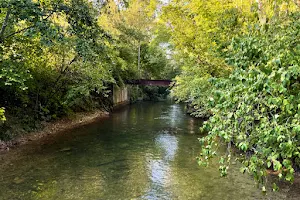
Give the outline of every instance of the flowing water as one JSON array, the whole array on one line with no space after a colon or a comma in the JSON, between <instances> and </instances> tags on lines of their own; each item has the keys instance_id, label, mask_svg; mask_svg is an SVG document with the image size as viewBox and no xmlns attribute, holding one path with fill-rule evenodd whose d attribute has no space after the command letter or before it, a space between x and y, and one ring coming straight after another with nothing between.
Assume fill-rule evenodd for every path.
<instances>
[{"instance_id":1,"label":"flowing water","mask_svg":"<svg viewBox=\"0 0 300 200\"><path fill-rule=\"evenodd\" d=\"M60 200L68 199L73 200L82 199L86 200L95 199L113 200L124 199L168 199L223 200L228 199L232 200L249 199L296 199L300 193L293 187L287 186L279 193L270 193L265 197L256 186L250 176L239 173L239 167L237 163L233 165L227 178L220 178L217 164L212 164L207 168L199 167L196 162L196 157L199 152L198 138L202 136L199 131L201 121L185 115L183 106L164 102L156 103L143 102L126 107L113 113L109 117L88 125L73 129L20 147L7 153L0 158L0 200L6 200L47 199Z\"/></svg>"}]
</instances>

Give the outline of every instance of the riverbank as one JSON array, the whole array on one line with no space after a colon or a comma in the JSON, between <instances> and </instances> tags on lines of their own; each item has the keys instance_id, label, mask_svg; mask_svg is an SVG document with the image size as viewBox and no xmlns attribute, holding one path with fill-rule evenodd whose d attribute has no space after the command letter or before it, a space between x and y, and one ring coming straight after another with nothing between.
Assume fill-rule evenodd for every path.
<instances>
[{"instance_id":1,"label":"riverbank","mask_svg":"<svg viewBox=\"0 0 300 200\"><path fill-rule=\"evenodd\" d=\"M60 119L55 121L47 122L42 122L41 125L42 129L34 131L26 134L26 135L17 136L17 137L11 140L7 141L1 141L0 139L0 153L3 152L8 151L12 148L25 144L31 141L34 141L41 138L71 129L80 126L91 123L101 118L104 118L109 116L109 112L102 110L96 110L94 111L77 113L71 116Z\"/></svg>"},{"instance_id":2,"label":"riverbank","mask_svg":"<svg viewBox=\"0 0 300 200\"><path fill-rule=\"evenodd\" d=\"M72 115L52 120L39 121L43 119L37 119L33 117L32 110L28 110L20 113L8 113L4 126L0 127L0 152L7 151L12 148L29 142L34 141L40 138L70 129L86 124L90 123L99 118L104 117L110 114L104 110L118 109L128 104L134 103L139 100L154 101L159 101L166 100L169 93L166 87L161 87L155 86L131 87L130 85L129 90L130 96L130 100L123 101L114 103L115 105L105 109L104 105L108 105L113 104L110 100L106 101L102 106L104 108L99 108L94 111L90 111L76 112L76 108L72 110ZM85 110L90 109L81 107L80 106L79 110Z\"/></svg>"}]
</instances>

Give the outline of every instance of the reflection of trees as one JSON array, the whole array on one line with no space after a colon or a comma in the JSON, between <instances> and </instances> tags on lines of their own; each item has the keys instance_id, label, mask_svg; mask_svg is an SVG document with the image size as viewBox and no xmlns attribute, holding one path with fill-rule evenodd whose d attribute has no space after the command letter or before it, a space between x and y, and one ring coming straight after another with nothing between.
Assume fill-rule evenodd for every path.
<instances>
[{"instance_id":1,"label":"reflection of trees","mask_svg":"<svg viewBox=\"0 0 300 200\"><path fill-rule=\"evenodd\" d=\"M14 179L16 175L26 180L12 190L10 198L20 196L25 190L26 196L28 190L35 191L30 193L33 197L43 197L43 199L49 199L59 197L63 199L90 197L117 197L122 199L122 195L127 194L129 198L141 196L150 186L148 170L153 172L159 170L156 159L149 160L145 163L145 154L149 154L154 150L158 155L163 156L163 162L162 169L168 171L168 159L173 159L175 151L166 146L168 140L172 141L173 135L168 139L162 138L153 143L153 132L155 129L160 130L167 125L170 119L168 115L170 107L159 103L154 105L149 103L129 107L112 114L111 118L101 121L101 125L94 124L77 129L65 136L61 136L50 145L45 145L42 149L38 146L35 151L31 152L30 156L22 155L19 160L14 161L14 166L19 166L5 172L14 174L15 175L7 178L7 183L3 188L9 188L11 183L8 179ZM162 109L167 118L159 119L161 115ZM5 169L0 169L4 174Z\"/></svg>"},{"instance_id":2,"label":"reflection of trees","mask_svg":"<svg viewBox=\"0 0 300 200\"><path fill-rule=\"evenodd\" d=\"M195 120L193 118L189 118L188 120L188 124L187 129L188 129L190 134L195 134Z\"/></svg>"},{"instance_id":3,"label":"reflection of trees","mask_svg":"<svg viewBox=\"0 0 300 200\"><path fill-rule=\"evenodd\" d=\"M207 168L198 166L196 159L197 154L200 152L200 147L197 140L197 136L193 135L186 135L183 137L178 137L178 149L174 161L171 166L172 180L172 191L175 199L265 199L265 197L261 195L260 191L253 187L249 187L253 182L250 176L240 174L238 165L231 165L229 176L225 178L221 178L218 168L219 167L217 159L213 160L211 164Z\"/></svg>"},{"instance_id":4,"label":"reflection of trees","mask_svg":"<svg viewBox=\"0 0 300 200\"><path fill-rule=\"evenodd\" d=\"M255 188L249 188L246 184L253 185L249 180L237 173L226 179L221 179L216 165L212 165L208 168L199 168L195 159L199 151L199 146L196 135L184 133L198 130L197 121L184 117L182 111L178 105L172 106L161 103L153 104L142 103L132 106L112 114L110 118L102 121L98 124L94 124L73 130L71 134L63 136L50 145L46 145L42 148L38 147L28 155L24 154L18 159L12 162L13 165L5 168L0 168L0 178L4 177L1 183L0 192L0 199L114 199L130 199L134 198L155 199L241 199L246 196L256 195ZM16 176L25 181L16 185L11 183ZM178 128L182 128L182 134L176 134L172 131Z\"/></svg>"},{"instance_id":5,"label":"reflection of trees","mask_svg":"<svg viewBox=\"0 0 300 200\"><path fill-rule=\"evenodd\" d=\"M137 142L128 137L127 138L114 134L112 130L116 125L110 120L101 122L103 126L97 127L97 125L91 125L90 130L94 132L100 131L99 135L95 135L90 137L77 137L70 141L61 138L63 142L59 144L53 144L53 146L47 146L45 150L39 151L29 156L24 155L13 164L17 166L13 171L6 171L6 173L12 173L25 179L24 183L18 185L10 195L8 199L16 199L24 194L29 199L96 199L109 197L115 195L120 199L126 194L130 195L134 184L137 192L142 193L147 185L147 179L145 163L140 161L144 155L146 146L139 146L139 151L132 151L132 149L128 149L133 142ZM85 128L76 130L76 132L89 131ZM0 187L10 187L10 182L6 185ZM66 151L60 151L60 149L66 149ZM114 162L114 161L123 160L120 162ZM4 170L0 168L0 173ZM32 190L29 194L27 190ZM14 176L8 178L14 179ZM107 131L104 132L103 127ZM143 179L142 173L145 175ZM122 127L119 127L122 132Z\"/></svg>"},{"instance_id":6,"label":"reflection of trees","mask_svg":"<svg viewBox=\"0 0 300 200\"><path fill-rule=\"evenodd\" d=\"M144 145L138 146L138 151L128 148L127 141L122 142L117 140L108 141L103 142L99 141L86 140L82 145L74 146L69 152L56 152L54 156L47 153L41 155L37 154L21 161L27 165L20 165L15 173L19 176L29 179L33 179L33 182L24 182L24 185L30 185L31 192L21 199L101 199L129 199L135 197L141 196L148 186L148 181L146 164L143 159L146 152L149 146ZM20 190L16 189L8 199L15 199L23 193L27 193L29 190ZM28 168L32 168L31 173L24 173ZM84 144L91 144L84 147ZM98 141L99 145L95 145Z\"/></svg>"}]
</instances>

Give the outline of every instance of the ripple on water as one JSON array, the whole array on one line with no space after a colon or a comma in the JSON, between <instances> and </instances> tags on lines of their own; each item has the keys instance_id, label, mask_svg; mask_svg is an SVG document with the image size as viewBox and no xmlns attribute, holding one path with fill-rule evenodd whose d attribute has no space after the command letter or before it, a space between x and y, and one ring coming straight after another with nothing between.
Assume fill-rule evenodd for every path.
<instances>
[{"instance_id":1,"label":"ripple on water","mask_svg":"<svg viewBox=\"0 0 300 200\"><path fill-rule=\"evenodd\" d=\"M300 194L299 183L292 187L283 186L283 191L263 196L258 189L254 187L254 183L251 177L239 173L239 164L232 165L228 178L220 178L216 161L211 164L209 168L202 168L198 166L195 159L200 150L199 144L197 139L201 122L184 114L183 106L164 103L150 103L144 102L126 107L114 113L107 119L83 127L79 127L53 138L51 142L41 145L37 143L21 147L10 152L3 157L4 162L0 163L0 200L55 199L65 200L90 199L120 200L127 199L177 199L181 200L192 199L210 200L271 199L298 199Z\"/></svg>"}]
</instances>

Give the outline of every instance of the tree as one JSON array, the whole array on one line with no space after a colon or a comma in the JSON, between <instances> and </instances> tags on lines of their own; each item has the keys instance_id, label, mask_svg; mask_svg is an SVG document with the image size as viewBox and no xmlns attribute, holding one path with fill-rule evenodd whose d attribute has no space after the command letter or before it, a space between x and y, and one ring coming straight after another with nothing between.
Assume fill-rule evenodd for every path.
<instances>
[{"instance_id":1,"label":"tree","mask_svg":"<svg viewBox=\"0 0 300 200\"><path fill-rule=\"evenodd\" d=\"M127 7L121 7L113 1L109 2L106 6L105 14L99 19L100 24L108 31L112 33L112 35L116 42L116 45L119 51L116 55L119 61L119 65L121 65L121 71L128 70L135 74L138 79L141 74L142 67L141 64L141 51L146 52L142 49L150 42L155 20L155 12L157 5L157 1L153 0L145 1L134 0L129 2ZM115 73L120 73L120 70L116 70ZM116 75L120 77L120 74ZM125 63L130 65L125 65ZM128 76L132 78L132 76Z\"/></svg>"},{"instance_id":2,"label":"tree","mask_svg":"<svg viewBox=\"0 0 300 200\"><path fill-rule=\"evenodd\" d=\"M136 0L128 1L118 1L60 0L49 1L45 0L34 1L30 0L5 0L0 2L0 90L1 94L0 105L6 108L6 115L19 117L19 121L33 122L41 120L51 120L75 111L87 110L108 104L107 98L111 84L122 84L123 80L139 78L139 64L145 63L142 74L159 74L159 70L163 70L166 59L164 52L153 46L148 49L149 44L152 39L157 4L157 0L141 1ZM152 57L148 55L143 55L146 60L137 61L141 51L156 54ZM0 119L4 120L4 110L1 108ZM6 120L6 128L11 120ZM147 49L140 49L143 45ZM157 69L151 65L156 64ZM1 134L0 138L5 138Z\"/></svg>"},{"instance_id":3,"label":"tree","mask_svg":"<svg viewBox=\"0 0 300 200\"><path fill-rule=\"evenodd\" d=\"M222 1L186 1L176 0L165 7L164 20L171 33L171 41L181 56L182 73L176 77L177 81L173 93L178 100L190 102L194 107L194 112L196 116L209 118L203 128L208 132L207 136L200 139L202 151L199 157L199 164L208 165L210 159L218 153L217 148L221 145L227 145L227 152L220 157L220 171L222 176L226 176L233 155L240 159L244 165L241 172L249 172L259 183L266 184L267 169L276 171L279 177L292 182L295 166L299 166L299 160L298 103L299 57L299 11L296 4L286 4L290 1ZM240 156L233 153L237 151ZM274 191L278 187L274 185ZM265 191L265 185L261 188Z\"/></svg>"},{"instance_id":4,"label":"tree","mask_svg":"<svg viewBox=\"0 0 300 200\"><path fill-rule=\"evenodd\" d=\"M4 95L0 103L7 108L8 113L13 113L14 109L19 106L24 108L18 109L19 115L27 113L38 118L45 118L50 119L59 115L64 115L79 104L90 105L85 102L90 101L91 94L96 92L100 95L105 95L107 88L106 84L110 82L114 82L111 72L111 68L110 64L114 62L109 56L113 52L109 47L111 40L108 34L99 26L97 21L99 15L98 11L89 1L83 0L62 1L64 0L50 1L11 0L11 1L1 1L1 11L0 22L2 22L1 30L0 57L1 61L0 66L0 92Z\"/></svg>"}]
</instances>

